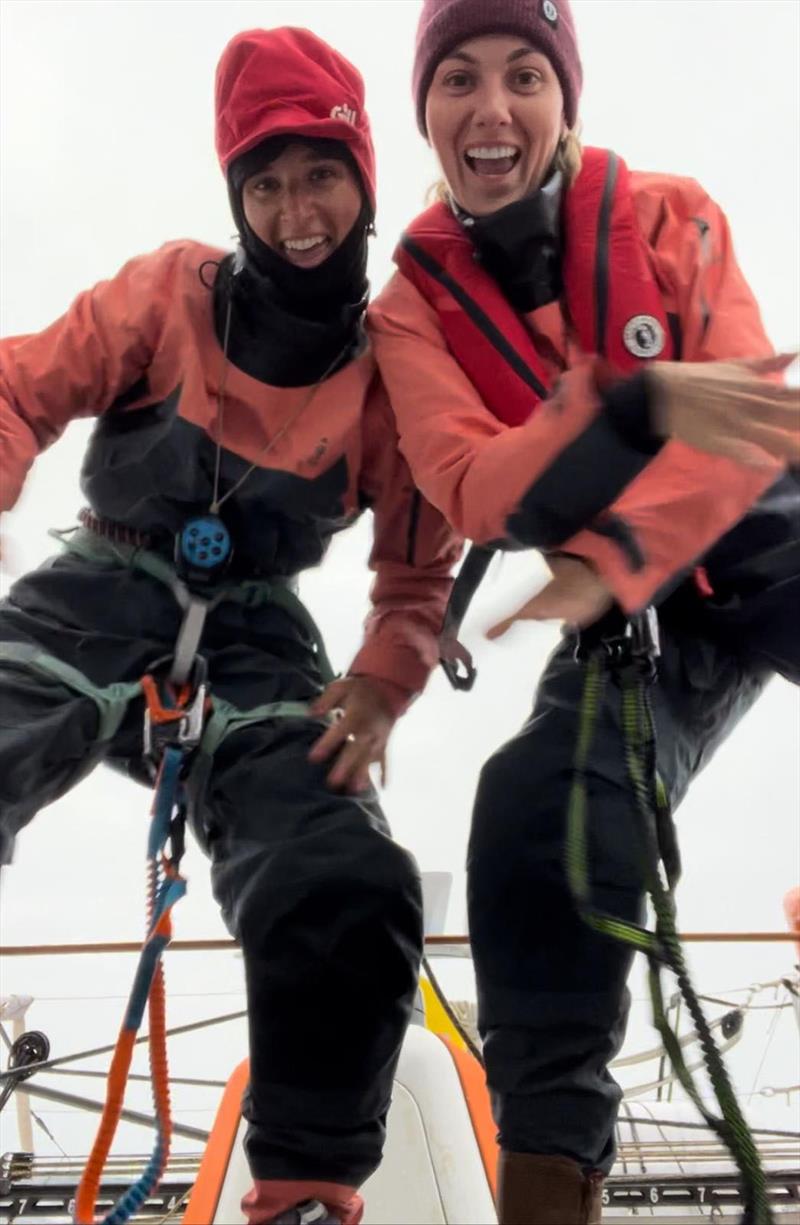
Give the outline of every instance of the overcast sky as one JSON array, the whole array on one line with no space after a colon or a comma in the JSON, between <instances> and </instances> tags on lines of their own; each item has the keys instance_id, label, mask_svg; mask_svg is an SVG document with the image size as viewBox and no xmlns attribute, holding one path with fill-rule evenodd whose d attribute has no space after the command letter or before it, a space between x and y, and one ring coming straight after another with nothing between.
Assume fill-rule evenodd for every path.
<instances>
[{"instance_id":1,"label":"overcast sky","mask_svg":"<svg viewBox=\"0 0 800 1225\"><path fill-rule=\"evenodd\" d=\"M212 85L215 63L229 36L256 25L303 24L334 43L363 71L378 155L379 213L370 271L376 291L391 272L391 251L404 224L419 210L436 172L432 157L415 128L409 89L417 0L224 2L4 0L0 36L0 329L4 335L40 329L60 314L77 292L118 269L127 257L184 236L225 246L234 230L213 148ZM798 347L798 222L798 58L800 7L794 0L576 0L574 6L585 69L584 140L616 149L634 167L697 177L724 208L731 221L737 251L776 346ZM453 694L438 674L395 736L386 807L397 837L417 854L422 867L455 874L448 927L463 929L462 868L473 788L480 762L520 725L556 631L553 626L520 628L499 646L482 643L482 629L542 576L534 555L505 560L467 622L466 634L481 669L472 695ZM796 692L777 680L697 783L679 816L685 871L679 902L684 929L781 928L781 896L800 878L798 830L800 714ZM9 943L131 938L140 932L147 794L100 770L71 795L42 814L19 841L17 863L3 879L2 940ZM30 1017L65 1047L112 1038L121 1001L97 1001L90 1007L57 997L112 995L125 991L133 963L80 959L60 963L16 962L3 968L0 991L43 995ZM78 422L38 463L17 509L4 520L16 568L29 569L49 554L46 527L70 525L81 502L76 477L89 426ZM367 581L368 523L338 540L323 568L305 579L303 590L327 635L332 659L343 668L356 649ZM692 952L704 988L717 990L775 977L791 968L789 947L746 947ZM174 1021L211 1013L219 1001L183 993L239 990L238 964L176 957L169 962ZM176 917L180 937L222 935L201 855L189 854L190 893ZM243 1032L221 1039L218 1074L224 1074L243 1048ZM208 1046L193 1046L185 1056L187 1069L208 1058ZM61 1128L79 1150L87 1142L71 1118ZM797 1081L796 1053L784 1047L783 1069Z\"/></svg>"}]
</instances>

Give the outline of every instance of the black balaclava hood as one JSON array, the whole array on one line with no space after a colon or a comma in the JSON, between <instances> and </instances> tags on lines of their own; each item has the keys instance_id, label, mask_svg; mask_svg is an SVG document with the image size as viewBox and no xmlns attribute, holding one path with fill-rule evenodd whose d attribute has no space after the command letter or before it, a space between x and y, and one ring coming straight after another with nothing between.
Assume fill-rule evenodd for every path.
<instances>
[{"instance_id":1,"label":"black balaclava hood","mask_svg":"<svg viewBox=\"0 0 800 1225\"><path fill-rule=\"evenodd\" d=\"M292 143L305 143L324 154L346 162L362 182L357 166L345 144L336 141L285 136L271 137L232 162L228 176L229 198L240 241L239 252L224 259L213 287L213 309L216 336L231 362L245 373L271 386L288 387L309 385L336 372L364 347L363 320L369 289L366 273L368 238L372 230L372 211L362 186L362 208L348 236L317 269L296 268L256 236L245 217L242 200L243 184Z\"/></svg>"},{"instance_id":2,"label":"black balaclava hood","mask_svg":"<svg viewBox=\"0 0 800 1225\"><path fill-rule=\"evenodd\" d=\"M354 308L363 311L368 291L367 269L368 237L372 229L373 217L355 160L344 143L327 139L304 138L290 133L269 138L235 160L228 170L228 187L230 203L247 267L258 277L266 279L273 286L279 304L291 313L316 321L333 320L352 313ZM352 228L341 244L319 267L310 269L297 268L261 240L254 232L245 218L242 196L244 183L266 165L281 155L291 144L306 144L322 156L336 158L350 167L361 189L362 208Z\"/></svg>"}]
</instances>

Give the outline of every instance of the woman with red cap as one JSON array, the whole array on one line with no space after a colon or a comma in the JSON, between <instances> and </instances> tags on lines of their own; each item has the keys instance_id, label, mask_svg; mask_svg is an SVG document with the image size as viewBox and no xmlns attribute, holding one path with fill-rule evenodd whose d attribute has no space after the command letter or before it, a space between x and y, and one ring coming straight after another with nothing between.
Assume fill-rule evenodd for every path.
<instances>
[{"instance_id":1,"label":"woman with red cap","mask_svg":"<svg viewBox=\"0 0 800 1225\"><path fill-rule=\"evenodd\" d=\"M375 205L374 157L360 76L342 56L306 30L281 29L238 34L222 54L216 81L217 147L241 244L234 256L184 240L134 259L113 277L79 296L62 318L40 334L6 339L0 349L0 444L4 508L12 506L34 457L77 415L98 417L83 464L82 486L88 505L62 556L18 581L0 607L0 845L6 862L17 830L103 759L141 776L143 705L138 680L164 657L192 661L199 615L206 618L199 647L208 669L216 747L203 742L187 782L192 826L211 858L214 893L245 957L250 1031L247 1153L255 1184L242 1205L250 1222L358 1222L362 1211L357 1188L379 1163L395 1064L415 996L422 935L419 877L411 857L393 842L368 777L397 717L422 688L437 657L436 643L458 545L443 519L417 494L397 447L394 423L363 334L367 246ZM353 522L367 505L374 511L372 610L362 647L345 678L325 686L324 651L294 591L295 575L321 561L332 535Z\"/></svg>"},{"instance_id":2,"label":"woman with red cap","mask_svg":"<svg viewBox=\"0 0 800 1225\"><path fill-rule=\"evenodd\" d=\"M627 634L625 617L656 603L662 639L654 692L659 771L674 804L775 671L800 679L796 608L800 585L800 495L784 464L800 462L800 396L776 379L790 359L773 356L753 298L735 261L725 216L696 182L664 175L632 173L614 153L581 147L576 133L582 72L569 0L424 0L416 45L414 89L419 127L438 157L444 179L440 199L410 225L396 250L397 273L369 310L376 353L398 423L401 447L421 490L463 535L486 547L542 550L553 580L516 615L592 627L590 641L610 647ZM630 954L579 918L564 873L565 822L584 679L573 628L551 658L524 730L486 762L479 782L468 857L469 918L487 1072L500 1141L499 1212L503 1224L571 1225L600 1219L601 1183L613 1160L618 1088L607 1069L624 1036ZM636 923L642 911L642 877L623 752L620 690L607 685L585 774L592 819L590 858L593 906Z\"/></svg>"}]
</instances>

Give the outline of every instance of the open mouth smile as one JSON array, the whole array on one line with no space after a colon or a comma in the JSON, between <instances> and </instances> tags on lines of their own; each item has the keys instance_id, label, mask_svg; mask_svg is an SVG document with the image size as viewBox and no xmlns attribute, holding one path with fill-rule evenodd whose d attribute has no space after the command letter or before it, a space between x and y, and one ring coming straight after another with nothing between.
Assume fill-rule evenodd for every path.
<instances>
[{"instance_id":1,"label":"open mouth smile","mask_svg":"<svg viewBox=\"0 0 800 1225\"><path fill-rule=\"evenodd\" d=\"M516 145L475 145L465 149L464 160L471 171L481 177L500 177L511 172L519 162L521 155L521 151Z\"/></svg>"},{"instance_id":2,"label":"open mouth smile","mask_svg":"<svg viewBox=\"0 0 800 1225\"><path fill-rule=\"evenodd\" d=\"M313 267L324 261L330 253L333 241L326 235L318 234L306 237L288 238L281 241L280 245L282 253L289 262L301 267Z\"/></svg>"}]
</instances>

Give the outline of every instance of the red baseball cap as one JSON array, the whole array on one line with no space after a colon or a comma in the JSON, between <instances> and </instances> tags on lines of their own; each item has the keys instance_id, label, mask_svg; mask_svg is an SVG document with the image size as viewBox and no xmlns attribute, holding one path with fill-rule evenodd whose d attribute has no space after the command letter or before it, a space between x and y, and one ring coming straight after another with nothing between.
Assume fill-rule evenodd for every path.
<instances>
[{"instance_id":1,"label":"red baseball cap","mask_svg":"<svg viewBox=\"0 0 800 1225\"><path fill-rule=\"evenodd\" d=\"M256 29L240 33L230 41L223 52L217 68L215 85L216 151L224 174L235 159L271 136L291 134L339 141L348 147L358 167L371 207L375 208L375 155L364 100L364 82L358 70L343 56L311 32L301 28L286 27L269 30Z\"/></svg>"}]
</instances>

